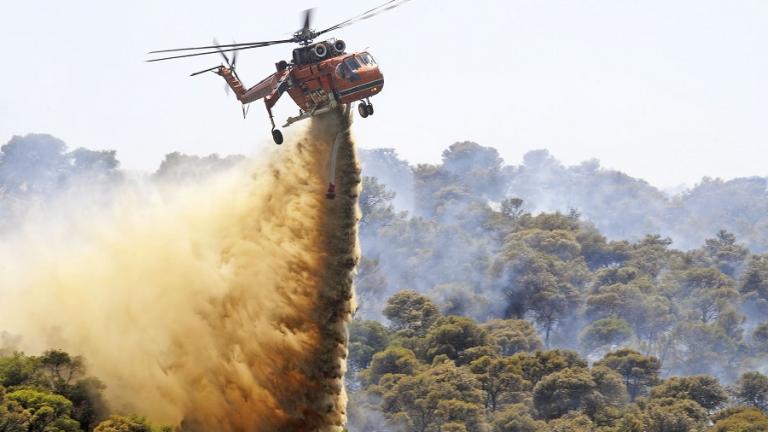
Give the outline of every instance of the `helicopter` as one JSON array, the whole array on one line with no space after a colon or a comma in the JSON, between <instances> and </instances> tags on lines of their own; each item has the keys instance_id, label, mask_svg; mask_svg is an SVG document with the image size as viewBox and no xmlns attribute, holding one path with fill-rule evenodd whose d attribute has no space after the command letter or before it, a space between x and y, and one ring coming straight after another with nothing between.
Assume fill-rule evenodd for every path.
<instances>
[{"instance_id":1,"label":"helicopter","mask_svg":"<svg viewBox=\"0 0 768 432\"><path fill-rule=\"evenodd\" d=\"M323 30L317 31L311 28L313 9L304 11L303 27L287 39L259 42L236 43L219 45L214 38L213 45L150 51L150 55L175 54L165 57L150 59L146 62L154 62L191 57L220 54L226 63L190 74L194 76L209 72L222 76L242 106L245 118L250 103L263 99L272 127L271 131L274 142L279 145L283 143L283 134L275 125L272 109L286 91L299 108L299 115L287 119L283 127L287 127L294 123L359 101L357 109L361 117L366 118L374 114L374 108L370 101L371 97L381 92L384 84L384 77L374 57L366 50L359 52L347 52L346 43L340 39L332 38L318 42L314 42L319 36L369 18L404 4L411 0L392 0ZM295 43L301 45L293 50L291 62L283 60L275 63L276 71L250 88L246 88L236 72L237 52L286 43Z\"/></svg>"}]
</instances>

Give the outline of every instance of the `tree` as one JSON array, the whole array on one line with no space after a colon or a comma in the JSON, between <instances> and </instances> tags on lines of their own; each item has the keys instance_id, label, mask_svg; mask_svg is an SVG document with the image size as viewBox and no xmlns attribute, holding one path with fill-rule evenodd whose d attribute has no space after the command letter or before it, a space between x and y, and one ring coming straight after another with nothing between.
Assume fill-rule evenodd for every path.
<instances>
[{"instance_id":1,"label":"tree","mask_svg":"<svg viewBox=\"0 0 768 432\"><path fill-rule=\"evenodd\" d=\"M644 273L649 274L652 278L657 278L668 264L669 249L668 248L672 243L671 238L663 238L659 235L646 235L643 239L638 242L632 247L627 265L634 267Z\"/></svg>"},{"instance_id":2,"label":"tree","mask_svg":"<svg viewBox=\"0 0 768 432\"><path fill-rule=\"evenodd\" d=\"M584 368L567 368L543 377L536 385L533 390L533 397L534 407L541 417L545 419L553 419L561 416L571 411L578 411L585 407L589 398L595 390L596 385L589 371Z\"/></svg>"},{"instance_id":3,"label":"tree","mask_svg":"<svg viewBox=\"0 0 768 432\"><path fill-rule=\"evenodd\" d=\"M459 360L463 352L471 348L486 345L488 338L486 332L472 320L468 318L455 316L446 316L440 318L429 330L426 335L423 342L423 350L425 359L430 362L439 355L444 355L453 360Z\"/></svg>"},{"instance_id":4,"label":"tree","mask_svg":"<svg viewBox=\"0 0 768 432\"><path fill-rule=\"evenodd\" d=\"M579 246L568 231L560 229L547 231L540 228L534 228L515 233L507 238L501 253L497 255L491 270L508 301L505 316L520 319L530 315L542 330L547 345L553 329L565 319L571 316L571 312L581 301L579 288L586 284L588 277L588 270L583 260L577 257ZM561 219L541 220L537 219L526 224L539 224L547 227L565 223ZM549 251L558 255L551 255L544 251ZM574 258L566 261L562 259L570 257Z\"/></svg>"},{"instance_id":5,"label":"tree","mask_svg":"<svg viewBox=\"0 0 768 432\"><path fill-rule=\"evenodd\" d=\"M481 432L485 425L482 418L483 394L478 383L472 374L462 368L458 368L451 361L445 361L413 376L406 376L399 380L393 388L383 394L382 409L390 419L397 420L411 430L421 432L439 432L445 424L464 424L468 431Z\"/></svg>"},{"instance_id":6,"label":"tree","mask_svg":"<svg viewBox=\"0 0 768 432\"><path fill-rule=\"evenodd\" d=\"M694 401L690 400L670 399L665 399L653 400L646 405L644 412L646 432L698 432L702 431L707 423L708 419L706 411Z\"/></svg>"},{"instance_id":7,"label":"tree","mask_svg":"<svg viewBox=\"0 0 768 432\"><path fill-rule=\"evenodd\" d=\"M580 341L583 347L589 351L593 351L602 347L623 344L631 338L632 334L632 330L629 324L622 319L612 318L605 318L593 322L584 328L580 336Z\"/></svg>"},{"instance_id":8,"label":"tree","mask_svg":"<svg viewBox=\"0 0 768 432\"><path fill-rule=\"evenodd\" d=\"M751 256L739 284L739 290L742 294L746 303L757 312L763 315L764 318L768 317L768 254L764 255L755 255Z\"/></svg>"},{"instance_id":9,"label":"tree","mask_svg":"<svg viewBox=\"0 0 768 432\"><path fill-rule=\"evenodd\" d=\"M510 356L518 352L532 352L543 348L543 343L535 329L528 320L516 320L512 319L502 320L497 319L486 322L481 326L488 332L490 342L499 348L500 355Z\"/></svg>"},{"instance_id":10,"label":"tree","mask_svg":"<svg viewBox=\"0 0 768 432\"><path fill-rule=\"evenodd\" d=\"M514 197L505 199L501 202L500 209L500 213L504 216L508 218L513 222L517 222L526 212L524 205L524 201L519 198Z\"/></svg>"},{"instance_id":11,"label":"tree","mask_svg":"<svg viewBox=\"0 0 768 432\"><path fill-rule=\"evenodd\" d=\"M6 400L5 395L5 389L0 385L0 431L7 432L27 432L29 429L32 417L31 412L24 409L18 402Z\"/></svg>"},{"instance_id":12,"label":"tree","mask_svg":"<svg viewBox=\"0 0 768 432\"><path fill-rule=\"evenodd\" d=\"M533 353L522 352L515 354L512 358L521 372L524 379L534 385L546 376L558 371L568 368L587 368L587 362L578 355L578 353L571 351L554 349L547 351L537 351Z\"/></svg>"},{"instance_id":13,"label":"tree","mask_svg":"<svg viewBox=\"0 0 768 432\"><path fill-rule=\"evenodd\" d=\"M737 244L735 235L725 230L720 230L714 238L706 239L704 249L709 257L714 263L720 271L732 278L735 278L738 271L746 258L749 254L749 250L741 245Z\"/></svg>"},{"instance_id":14,"label":"tree","mask_svg":"<svg viewBox=\"0 0 768 432\"><path fill-rule=\"evenodd\" d=\"M378 384L382 377L389 374L402 375L410 375L415 373L421 367L414 353L407 349L399 347L390 347L384 351L374 354L365 375L369 383Z\"/></svg>"},{"instance_id":15,"label":"tree","mask_svg":"<svg viewBox=\"0 0 768 432\"><path fill-rule=\"evenodd\" d=\"M378 260L370 259L362 256L358 264L354 284L359 307L355 312L356 317L362 315L363 317L378 316L382 301L387 289L387 281L381 270Z\"/></svg>"},{"instance_id":16,"label":"tree","mask_svg":"<svg viewBox=\"0 0 768 432\"><path fill-rule=\"evenodd\" d=\"M759 325L755 328L752 334L752 342L754 347L758 352L763 353L768 353L768 320Z\"/></svg>"},{"instance_id":17,"label":"tree","mask_svg":"<svg viewBox=\"0 0 768 432\"><path fill-rule=\"evenodd\" d=\"M473 142L459 142L453 144L442 153L442 165L441 169L457 177L455 181L474 193L496 200L503 191L503 180L501 169L503 162L497 150L491 147L485 147Z\"/></svg>"},{"instance_id":18,"label":"tree","mask_svg":"<svg viewBox=\"0 0 768 432\"><path fill-rule=\"evenodd\" d=\"M359 199L359 203L361 212L360 225L365 226L371 224L378 226L388 223L395 215L392 202L396 194L378 181L377 177L366 177L363 178L363 187Z\"/></svg>"},{"instance_id":19,"label":"tree","mask_svg":"<svg viewBox=\"0 0 768 432\"><path fill-rule=\"evenodd\" d=\"M84 430L91 430L102 420L106 417L108 410L107 404L103 394L106 387L100 380L92 377L88 377L71 384L65 386L59 390L60 394L64 396L71 401L73 405L71 417L78 421Z\"/></svg>"},{"instance_id":20,"label":"tree","mask_svg":"<svg viewBox=\"0 0 768 432\"><path fill-rule=\"evenodd\" d=\"M630 401L634 401L639 396L645 393L649 387L655 384L658 380L661 363L656 357L650 356L645 356L638 352L630 349L622 349L606 354L601 360L595 363L595 366L604 366L614 370L622 376L630 397Z\"/></svg>"},{"instance_id":21,"label":"tree","mask_svg":"<svg viewBox=\"0 0 768 432\"><path fill-rule=\"evenodd\" d=\"M507 407L497 412L493 421L493 432L539 432L543 431L547 424L542 421L533 419L530 414L528 407L522 404L515 404Z\"/></svg>"},{"instance_id":22,"label":"tree","mask_svg":"<svg viewBox=\"0 0 768 432\"><path fill-rule=\"evenodd\" d=\"M736 407L736 408L725 410L717 415L716 422L710 432L763 432L768 430L768 416L756 409L752 408Z\"/></svg>"},{"instance_id":23,"label":"tree","mask_svg":"<svg viewBox=\"0 0 768 432\"><path fill-rule=\"evenodd\" d=\"M352 371L358 371L364 369L369 365L374 354L385 349L388 342L388 334L383 325L375 321L369 321L353 320L349 325L349 352L348 363Z\"/></svg>"},{"instance_id":24,"label":"tree","mask_svg":"<svg viewBox=\"0 0 768 432\"><path fill-rule=\"evenodd\" d=\"M82 357L73 357L61 350L49 350L44 353L40 360L41 369L50 389L57 390L69 385L73 380L82 376L85 369Z\"/></svg>"},{"instance_id":25,"label":"tree","mask_svg":"<svg viewBox=\"0 0 768 432\"><path fill-rule=\"evenodd\" d=\"M723 328L717 325L707 325L700 322L683 321L676 326L670 336L670 347L668 351L669 360L666 364L676 373L681 375L714 374L718 372L719 366L727 362L738 348L735 341L730 338Z\"/></svg>"},{"instance_id":26,"label":"tree","mask_svg":"<svg viewBox=\"0 0 768 432\"><path fill-rule=\"evenodd\" d=\"M158 169L153 175L155 180L170 181L180 183L190 183L199 182L219 173L225 172L243 161L246 157L234 155L222 157L215 153L203 157L173 152L166 155Z\"/></svg>"},{"instance_id":27,"label":"tree","mask_svg":"<svg viewBox=\"0 0 768 432\"><path fill-rule=\"evenodd\" d=\"M406 290L393 295L388 301L383 311L385 317L390 321L392 329L396 331L404 331L406 334L420 336L424 335L440 316L439 310L429 298L414 291Z\"/></svg>"},{"instance_id":28,"label":"tree","mask_svg":"<svg viewBox=\"0 0 768 432\"><path fill-rule=\"evenodd\" d=\"M713 411L718 408L728 400L728 395L720 385L716 378L709 376L691 376L687 377L672 377L663 381L658 385L651 389L651 398L664 398L689 399L694 401L709 411Z\"/></svg>"},{"instance_id":29,"label":"tree","mask_svg":"<svg viewBox=\"0 0 768 432\"><path fill-rule=\"evenodd\" d=\"M485 413L482 405L473 401L469 402L463 400L451 399L446 400L439 400L436 412L436 421L439 425L439 432L483 432L487 431L487 424L484 415Z\"/></svg>"},{"instance_id":30,"label":"tree","mask_svg":"<svg viewBox=\"0 0 768 432\"><path fill-rule=\"evenodd\" d=\"M9 142L0 148L1 157L0 162L0 184L9 192L15 194L23 194L27 193L44 194L53 192L59 187L62 175L66 172L69 164L65 156L66 144L62 141L49 135L41 134L29 134L23 137L14 135Z\"/></svg>"},{"instance_id":31,"label":"tree","mask_svg":"<svg viewBox=\"0 0 768 432\"><path fill-rule=\"evenodd\" d=\"M30 414L29 425L29 431L34 432L80 432L81 430L77 421L71 418L72 408L72 403L63 396L32 389L21 389L6 394L5 398L9 401L17 403L21 407Z\"/></svg>"},{"instance_id":32,"label":"tree","mask_svg":"<svg viewBox=\"0 0 768 432\"><path fill-rule=\"evenodd\" d=\"M761 410L768 413L768 376L756 372L748 372L743 374L736 383L735 392L736 399L741 403Z\"/></svg>"},{"instance_id":33,"label":"tree","mask_svg":"<svg viewBox=\"0 0 768 432\"><path fill-rule=\"evenodd\" d=\"M27 384L35 384L38 378L39 364L39 359L32 357L26 356L22 353L16 352L9 356L4 356L0 357L0 385L6 387L12 387Z\"/></svg>"},{"instance_id":34,"label":"tree","mask_svg":"<svg viewBox=\"0 0 768 432\"><path fill-rule=\"evenodd\" d=\"M443 314L467 316L479 319L488 315L489 303L487 296L483 292L478 292L465 283L448 283L446 284L440 284L432 288L428 294L435 302L439 307Z\"/></svg>"},{"instance_id":35,"label":"tree","mask_svg":"<svg viewBox=\"0 0 768 432\"><path fill-rule=\"evenodd\" d=\"M652 284L648 281L635 275L629 276L625 274L610 274L614 272L598 273L597 288L588 296L586 302L587 306L586 315L594 319L611 318L621 318L631 325L635 335L647 344L649 348L655 343L659 335L668 330L676 320L674 305L666 298L654 293ZM637 269L627 268L627 273L632 274Z\"/></svg>"},{"instance_id":36,"label":"tree","mask_svg":"<svg viewBox=\"0 0 768 432\"><path fill-rule=\"evenodd\" d=\"M359 149L359 153L364 167L363 170L367 175L375 177L382 183L397 193L393 201L394 206L403 210L412 211L414 204L414 179L412 167L405 161L399 157L394 149L388 148L381 148L377 149Z\"/></svg>"},{"instance_id":37,"label":"tree","mask_svg":"<svg viewBox=\"0 0 768 432\"><path fill-rule=\"evenodd\" d=\"M94 432L153 432L152 426L144 418L136 416L131 416L127 417L123 416L111 416L111 417L98 425L94 430Z\"/></svg>"},{"instance_id":38,"label":"tree","mask_svg":"<svg viewBox=\"0 0 768 432\"><path fill-rule=\"evenodd\" d=\"M526 389L527 385L523 378L516 362L512 359L508 357L498 357L484 356L468 364L469 368L477 379L486 395L486 401L485 406L492 412L496 411L500 405L517 402L522 391Z\"/></svg>"},{"instance_id":39,"label":"tree","mask_svg":"<svg viewBox=\"0 0 768 432\"><path fill-rule=\"evenodd\" d=\"M593 432L596 430L592 420L588 417L579 413L570 413L560 418L550 421L546 430L548 432Z\"/></svg>"}]
</instances>

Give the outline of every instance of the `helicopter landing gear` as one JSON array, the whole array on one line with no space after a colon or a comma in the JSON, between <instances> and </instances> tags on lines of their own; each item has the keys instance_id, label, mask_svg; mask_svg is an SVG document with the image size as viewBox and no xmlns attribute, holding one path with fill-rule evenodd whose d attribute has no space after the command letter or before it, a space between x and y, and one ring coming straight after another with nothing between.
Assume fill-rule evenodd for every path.
<instances>
[{"instance_id":1,"label":"helicopter landing gear","mask_svg":"<svg viewBox=\"0 0 768 432\"><path fill-rule=\"evenodd\" d=\"M373 105L369 102L371 101L367 99L364 101L360 101L360 102L358 106L358 111L361 116L361 117L366 118L373 115L374 114L374 110Z\"/></svg>"},{"instance_id":2,"label":"helicopter landing gear","mask_svg":"<svg viewBox=\"0 0 768 432\"><path fill-rule=\"evenodd\" d=\"M368 110L368 106L365 102L361 101L358 105L358 111L359 113L362 118L367 118L369 115Z\"/></svg>"},{"instance_id":3,"label":"helicopter landing gear","mask_svg":"<svg viewBox=\"0 0 768 432\"><path fill-rule=\"evenodd\" d=\"M282 134L280 130L276 128L272 112L269 106L267 108L269 115L270 120L272 127L271 133L273 138L274 142L278 145L282 144L284 139Z\"/></svg>"},{"instance_id":4,"label":"helicopter landing gear","mask_svg":"<svg viewBox=\"0 0 768 432\"><path fill-rule=\"evenodd\" d=\"M280 130L278 129L273 129L272 131L272 135L274 142L278 145L282 144L284 139L282 134Z\"/></svg>"}]
</instances>

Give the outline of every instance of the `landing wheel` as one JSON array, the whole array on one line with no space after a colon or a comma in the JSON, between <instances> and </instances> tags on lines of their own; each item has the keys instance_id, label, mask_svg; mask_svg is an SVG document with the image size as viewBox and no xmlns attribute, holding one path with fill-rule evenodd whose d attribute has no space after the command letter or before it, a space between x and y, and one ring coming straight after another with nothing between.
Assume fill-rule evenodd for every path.
<instances>
[{"instance_id":1,"label":"landing wheel","mask_svg":"<svg viewBox=\"0 0 768 432\"><path fill-rule=\"evenodd\" d=\"M276 129L272 129L272 135L274 142L278 145L279 145L283 143L283 136L280 130Z\"/></svg>"},{"instance_id":2,"label":"landing wheel","mask_svg":"<svg viewBox=\"0 0 768 432\"><path fill-rule=\"evenodd\" d=\"M358 111L361 117L365 118L369 116L369 110L368 105L361 101L358 105Z\"/></svg>"},{"instance_id":3,"label":"landing wheel","mask_svg":"<svg viewBox=\"0 0 768 432\"><path fill-rule=\"evenodd\" d=\"M370 103L368 103L367 106L367 113L370 117L371 116L374 114L374 108L372 104Z\"/></svg>"}]
</instances>

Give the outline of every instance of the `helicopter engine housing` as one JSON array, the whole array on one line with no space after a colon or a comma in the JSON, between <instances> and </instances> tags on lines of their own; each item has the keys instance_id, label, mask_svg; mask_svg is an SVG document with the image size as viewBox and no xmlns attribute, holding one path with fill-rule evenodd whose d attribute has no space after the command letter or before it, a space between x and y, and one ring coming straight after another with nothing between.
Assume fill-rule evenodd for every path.
<instances>
[{"instance_id":1,"label":"helicopter engine housing","mask_svg":"<svg viewBox=\"0 0 768 432\"><path fill-rule=\"evenodd\" d=\"M311 49L311 50L314 55L318 60L323 59L325 58L328 53L328 49L325 43L316 43Z\"/></svg>"},{"instance_id":2,"label":"helicopter engine housing","mask_svg":"<svg viewBox=\"0 0 768 432\"><path fill-rule=\"evenodd\" d=\"M336 40L333 44L333 51L337 54L342 54L344 53L346 49L346 45L344 41L342 40Z\"/></svg>"}]
</instances>

